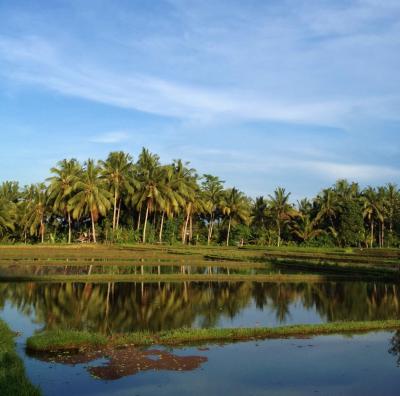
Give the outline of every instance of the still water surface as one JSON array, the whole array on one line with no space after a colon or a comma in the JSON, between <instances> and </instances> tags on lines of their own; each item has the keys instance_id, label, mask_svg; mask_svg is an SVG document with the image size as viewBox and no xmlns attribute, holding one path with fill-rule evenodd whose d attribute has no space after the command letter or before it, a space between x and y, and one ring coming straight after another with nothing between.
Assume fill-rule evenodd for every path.
<instances>
[{"instance_id":1,"label":"still water surface","mask_svg":"<svg viewBox=\"0 0 400 396\"><path fill-rule=\"evenodd\" d=\"M383 332L352 336L326 336L307 339L286 339L180 348L151 347L146 349L110 350L88 356L36 357L27 355L25 351L25 338L42 329L66 328L87 329L109 333L146 329L157 330L183 327L226 327L273 326L296 323L317 323L341 320L368 320L399 318L399 287L393 284L362 282L340 282L287 284L240 282L206 283L185 282L181 283L114 283L95 284L87 283L0 283L0 315L13 329L24 333L17 341L18 351L24 361L29 378L42 389L45 395L147 395L162 394L219 395L223 393L235 395L307 395L312 394L337 395L397 395L400 388L400 371L398 364L400 345L400 333Z\"/></svg>"},{"instance_id":2,"label":"still water surface","mask_svg":"<svg viewBox=\"0 0 400 396\"><path fill-rule=\"evenodd\" d=\"M83 283L33 283L0 283L0 308L8 303L16 311L28 317L43 329L67 328L74 329L85 329L104 333L129 332L137 330L162 330L183 327L237 327L270 326L305 323L321 323L330 321L395 319L399 317L400 309L400 290L396 284L361 282L289 283L225 282L136 283L105 283L101 284Z\"/></svg>"}]
</instances>

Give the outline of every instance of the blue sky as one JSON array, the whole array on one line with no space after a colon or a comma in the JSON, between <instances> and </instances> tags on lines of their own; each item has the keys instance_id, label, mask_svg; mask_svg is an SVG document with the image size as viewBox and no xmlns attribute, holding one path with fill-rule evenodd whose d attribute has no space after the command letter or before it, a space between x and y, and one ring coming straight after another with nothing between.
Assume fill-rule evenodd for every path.
<instances>
[{"instance_id":1,"label":"blue sky","mask_svg":"<svg viewBox=\"0 0 400 396\"><path fill-rule=\"evenodd\" d=\"M135 158L143 145L158 153L164 163L176 158L187 160L201 173L216 173L230 186L236 186L253 196L270 194L276 186L283 186L293 193L293 199L313 195L339 178L359 181L363 185L400 181L400 4L398 0L327 1L322 0L208 1L110 1L96 0L0 1L0 180L18 180L22 183L37 182L47 177L49 168L62 158L104 158L109 151L121 149L132 153Z\"/></svg>"}]
</instances>

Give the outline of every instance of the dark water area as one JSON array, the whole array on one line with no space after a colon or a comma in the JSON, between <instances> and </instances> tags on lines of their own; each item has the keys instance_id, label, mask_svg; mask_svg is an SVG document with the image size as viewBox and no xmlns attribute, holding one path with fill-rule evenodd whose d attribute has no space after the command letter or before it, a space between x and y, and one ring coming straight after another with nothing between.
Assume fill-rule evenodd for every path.
<instances>
[{"instance_id":1,"label":"dark water area","mask_svg":"<svg viewBox=\"0 0 400 396\"><path fill-rule=\"evenodd\" d=\"M333 321L398 319L400 311L400 291L398 285L385 283L358 282L294 283L216 282L138 283L28 283L0 283L0 309L7 305L10 315L17 313L28 318L28 322L44 330L62 328L96 331L108 334L129 332L137 330L149 330L156 331L184 327L239 327L272 326L306 323L321 323ZM12 316L8 323L13 323Z\"/></svg>"}]
</instances>

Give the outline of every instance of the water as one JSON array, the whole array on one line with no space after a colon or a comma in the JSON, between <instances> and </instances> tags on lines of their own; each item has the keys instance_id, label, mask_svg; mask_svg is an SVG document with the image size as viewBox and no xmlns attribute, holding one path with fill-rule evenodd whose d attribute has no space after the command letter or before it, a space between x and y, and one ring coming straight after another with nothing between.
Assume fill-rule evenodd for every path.
<instances>
[{"instance_id":1,"label":"water","mask_svg":"<svg viewBox=\"0 0 400 396\"><path fill-rule=\"evenodd\" d=\"M400 332L381 332L352 336L326 336L307 339L290 339L242 342L224 345L208 345L200 347L168 348L157 346L145 349L107 350L86 355L30 356L25 351L25 339L36 331L59 328L87 329L108 334L144 329L157 330L185 327L230 327L273 326L301 323L318 323L342 320L362 320L393 319L399 317L399 290L396 284L370 282L284 283L221 282L141 283L0 283L0 316L15 330L23 332L17 340L17 350L24 361L28 375L32 382L41 387L45 395L147 395L162 394L219 395L223 393L235 395L307 395L315 393L330 395L397 395L399 390Z\"/></svg>"},{"instance_id":2,"label":"water","mask_svg":"<svg viewBox=\"0 0 400 396\"><path fill-rule=\"evenodd\" d=\"M106 333L118 333L139 330L151 330L155 331L183 327L236 327L273 326L304 323L320 323L345 320L364 320L395 319L399 317L400 309L400 291L397 285L393 284L365 282L340 282L283 284L275 283L237 282L125 283L105 283L101 284L83 283L0 283L0 308L7 303L42 329L68 328Z\"/></svg>"}]
</instances>

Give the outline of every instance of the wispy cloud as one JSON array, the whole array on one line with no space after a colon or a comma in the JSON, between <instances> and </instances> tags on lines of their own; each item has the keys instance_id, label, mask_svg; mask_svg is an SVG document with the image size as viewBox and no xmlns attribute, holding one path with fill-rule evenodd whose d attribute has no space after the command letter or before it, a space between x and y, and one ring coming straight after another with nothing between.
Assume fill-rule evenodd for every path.
<instances>
[{"instance_id":1,"label":"wispy cloud","mask_svg":"<svg viewBox=\"0 0 400 396\"><path fill-rule=\"evenodd\" d=\"M13 39L3 36L0 40L0 59L3 65L3 75L21 82L33 84L61 93L120 107L133 109L154 114L182 119L217 120L265 120L342 126L356 113L371 115L379 108L386 108L392 117L399 118L398 112L391 112L400 101L398 95L378 95L343 97L331 96L297 99L289 96L270 94L235 83L226 85L222 88L189 82L184 82L138 73L116 73L93 60L75 59L63 48L59 48L51 40L33 36Z\"/></svg>"},{"instance_id":2,"label":"wispy cloud","mask_svg":"<svg viewBox=\"0 0 400 396\"><path fill-rule=\"evenodd\" d=\"M112 132L103 133L93 136L91 136L89 140L92 142L99 143L109 144L112 143L118 143L129 140L130 136L127 132L121 131L116 131Z\"/></svg>"},{"instance_id":3,"label":"wispy cloud","mask_svg":"<svg viewBox=\"0 0 400 396\"><path fill-rule=\"evenodd\" d=\"M142 144L160 153L163 159L182 157L191 160L199 171L218 173L230 184L247 185L252 180L255 190L264 184L271 188L278 184L310 189L309 185L319 185L344 177L369 183L399 180L399 160L395 149L399 140L400 102L400 3L396 0L352 0L329 2L299 1L209 1L159 0L156 7L143 2L102 2L88 5L79 1L70 1L57 8L44 1L40 7L27 7L23 10L12 2L0 8L0 90L2 103L0 114L1 125L11 123L9 131L28 120L33 135L52 136L53 148L63 146L61 142L72 122L66 113L71 110L80 122L73 125L75 135L70 156L104 156L110 145L129 141L131 150L137 150ZM38 96L49 107L45 125L37 110ZM4 142L14 149L20 143L9 138ZM32 158L41 148L32 143ZM9 88L12 95L2 95Z\"/></svg>"}]
</instances>

